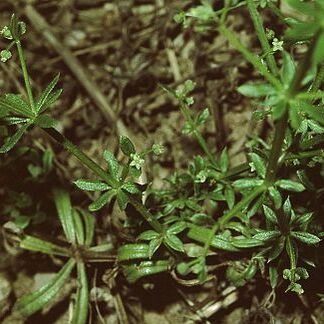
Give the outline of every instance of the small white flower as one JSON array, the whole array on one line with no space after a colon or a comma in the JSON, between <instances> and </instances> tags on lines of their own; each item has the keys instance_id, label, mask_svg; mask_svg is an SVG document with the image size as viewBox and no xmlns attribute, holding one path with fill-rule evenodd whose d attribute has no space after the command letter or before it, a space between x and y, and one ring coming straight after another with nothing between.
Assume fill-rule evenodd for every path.
<instances>
[{"instance_id":1,"label":"small white flower","mask_svg":"<svg viewBox=\"0 0 324 324\"><path fill-rule=\"evenodd\" d=\"M8 26L4 26L2 30L1 29L0 33L3 37L7 39L12 40L13 38L11 34L10 30Z\"/></svg>"},{"instance_id":2,"label":"small white flower","mask_svg":"<svg viewBox=\"0 0 324 324\"><path fill-rule=\"evenodd\" d=\"M141 156L137 153L133 154L131 154L132 162L131 160L130 166L133 166L139 170L140 170L143 165L145 161L145 160L141 158Z\"/></svg>"},{"instance_id":3,"label":"small white flower","mask_svg":"<svg viewBox=\"0 0 324 324\"><path fill-rule=\"evenodd\" d=\"M164 145L158 144L153 144L152 147L152 151L155 155L159 155L163 153L165 149L163 146Z\"/></svg>"},{"instance_id":4,"label":"small white flower","mask_svg":"<svg viewBox=\"0 0 324 324\"><path fill-rule=\"evenodd\" d=\"M12 56L11 52L8 50L2 50L0 53L0 58L1 62L5 62L9 60Z\"/></svg>"},{"instance_id":5,"label":"small white flower","mask_svg":"<svg viewBox=\"0 0 324 324\"><path fill-rule=\"evenodd\" d=\"M279 40L278 38L274 38L272 42L273 48L272 48L274 52L279 51L283 51L283 44L284 42Z\"/></svg>"},{"instance_id":6,"label":"small white flower","mask_svg":"<svg viewBox=\"0 0 324 324\"><path fill-rule=\"evenodd\" d=\"M204 170L201 171L196 175L195 180L196 183L204 183L207 179L207 175L208 175L206 171Z\"/></svg>"}]
</instances>

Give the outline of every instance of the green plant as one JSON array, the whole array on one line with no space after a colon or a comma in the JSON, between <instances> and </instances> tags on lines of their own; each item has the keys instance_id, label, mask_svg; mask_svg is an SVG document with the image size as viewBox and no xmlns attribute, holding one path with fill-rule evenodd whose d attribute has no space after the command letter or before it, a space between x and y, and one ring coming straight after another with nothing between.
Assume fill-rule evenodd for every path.
<instances>
[{"instance_id":1,"label":"green plant","mask_svg":"<svg viewBox=\"0 0 324 324\"><path fill-rule=\"evenodd\" d=\"M295 0L287 0L289 5L307 15L308 19L301 21L290 18L285 19L286 31L282 41L264 28L259 10L266 7L281 15L280 11L273 2L248 0L244 2L226 1L222 9L214 11L211 1L203 0L201 4L175 16L175 20L188 28L192 22L203 32L215 28L254 68L265 81L247 82L238 87L238 92L256 102L263 108L253 114L262 119L269 118L274 124L273 134L265 139L257 138L248 155L248 162L232 168L227 149L216 153L210 147L203 134L203 126L209 119L210 111L206 107L196 117L191 110L195 97L190 95L195 89L195 82L188 80L175 89L160 85L178 104L185 120L183 133L196 139L204 156L198 154L188 164L188 170L178 170L166 180L168 185L159 190L139 185L138 181L148 154L162 154L164 149L159 143L139 153L130 139L120 136L119 147L126 159L123 164L108 150L103 151L106 167L102 167L85 154L55 128L55 121L50 114L50 108L63 92L55 89L58 76L48 85L38 99L34 99L21 43L21 38L25 32L25 26L13 15L9 26L2 29L3 36L12 41L7 49L1 52L2 62L11 58L11 47L16 46L23 74L28 100L17 94L6 94L0 98L1 118L10 128L18 126L15 132L7 138L0 149L3 154L9 152L29 128L38 126L93 172L96 178L75 180L75 185L82 190L100 193L99 197L90 203L89 211L98 211L116 200L120 209L126 212L135 242L118 246L117 264L131 283L157 273L174 271L183 278L195 276L200 284L210 279L217 266L228 266L226 276L232 283L241 286L256 276L259 268L274 290L279 284L279 274L289 281L288 290L303 293L299 280L308 278L307 266L316 264L307 258L307 250L303 244L314 245L321 243L322 227L318 218L321 209L315 203L323 197L323 187L310 175L317 171L323 179L324 92L320 90L324 73L324 6L322 0L306 3ZM86 308L88 292L85 264L89 261L85 251L92 251L93 219L89 213L72 211L66 194L58 190L56 197L60 220L71 249L62 248L29 236L24 236L19 245L23 248L70 258L54 280L45 288L34 294L32 306L28 306L31 297L22 298L17 309L27 309L26 314L41 308L63 284L77 263L78 279L81 284L77 294L76 311L79 323L85 323L87 314L77 310ZM262 48L257 55L246 48L227 26L227 16L246 4ZM289 50L301 42L306 42L307 52L298 63ZM216 250L227 254L227 261L211 266L207 260ZM130 219L129 206L141 216ZM234 252L245 256L240 261L231 259ZM278 259L285 248L287 256ZM319 223L316 227L311 224L316 219ZM314 197L307 201L306 195ZM145 192L146 200L141 199Z\"/></svg>"}]
</instances>

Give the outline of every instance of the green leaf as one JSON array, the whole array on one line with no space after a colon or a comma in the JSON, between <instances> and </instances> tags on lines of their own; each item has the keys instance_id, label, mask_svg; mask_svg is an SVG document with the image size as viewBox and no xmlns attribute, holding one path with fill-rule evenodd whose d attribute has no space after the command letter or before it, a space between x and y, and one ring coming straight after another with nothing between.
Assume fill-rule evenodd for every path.
<instances>
[{"instance_id":1,"label":"green leaf","mask_svg":"<svg viewBox=\"0 0 324 324\"><path fill-rule=\"evenodd\" d=\"M63 89L59 89L57 90L56 90L51 93L43 104L41 109L40 109L39 113L41 113L46 110L46 109L54 104L58 99L62 93L63 91Z\"/></svg>"},{"instance_id":2,"label":"green leaf","mask_svg":"<svg viewBox=\"0 0 324 324\"><path fill-rule=\"evenodd\" d=\"M35 124L40 127L43 128L55 128L57 125L58 123L59 122L50 116L51 115L44 114L39 116L35 119Z\"/></svg>"},{"instance_id":3,"label":"green leaf","mask_svg":"<svg viewBox=\"0 0 324 324\"><path fill-rule=\"evenodd\" d=\"M189 238L201 243L206 244L209 240L210 236L212 235L212 231L210 229L203 227L198 226L191 224L190 229L187 235ZM219 235L213 235L212 240L211 238L210 246L219 249L232 252L238 251L229 240Z\"/></svg>"},{"instance_id":4,"label":"green leaf","mask_svg":"<svg viewBox=\"0 0 324 324\"><path fill-rule=\"evenodd\" d=\"M231 241L232 244L237 248L251 248L261 246L265 245L264 244L264 242L260 240L253 238L233 238Z\"/></svg>"},{"instance_id":5,"label":"green leaf","mask_svg":"<svg viewBox=\"0 0 324 324\"><path fill-rule=\"evenodd\" d=\"M78 280L78 287L76 296L75 305L73 311L73 315L72 319L71 324L86 324L87 322L89 305L89 296L88 281L85 266L86 265L82 262L78 262L77 264Z\"/></svg>"},{"instance_id":6,"label":"green leaf","mask_svg":"<svg viewBox=\"0 0 324 324\"><path fill-rule=\"evenodd\" d=\"M130 157L131 155L136 153L135 147L133 143L131 141L127 136L121 136L120 139L120 147L122 151L126 156Z\"/></svg>"},{"instance_id":7,"label":"green leaf","mask_svg":"<svg viewBox=\"0 0 324 324\"><path fill-rule=\"evenodd\" d=\"M232 187L228 186L226 186L224 191L224 195L229 209L233 208L233 207L235 203L235 193Z\"/></svg>"},{"instance_id":8,"label":"green leaf","mask_svg":"<svg viewBox=\"0 0 324 324\"><path fill-rule=\"evenodd\" d=\"M149 230L145 231L138 236L138 239L141 240L147 240L149 241L156 238L160 236L161 235L157 232L152 230Z\"/></svg>"},{"instance_id":9,"label":"green leaf","mask_svg":"<svg viewBox=\"0 0 324 324\"><path fill-rule=\"evenodd\" d=\"M178 234L183 231L187 228L187 226L186 222L182 221L178 221L180 222L177 222L172 225L167 229L167 233L170 234Z\"/></svg>"},{"instance_id":10,"label":"green leaf","mask_svg":"<svg viewBox=\"0 0 324 324\"><path fill-rule=\"evenodd\" d=\"M52 243L32 236L26 235L25 235L21 241L19 245L22 249L30 250L31 251L38 252L46 254L53 255L68 256L69 254L68 250L64 248Z\"/></svg>"},{"instance_id":11,"label":"green leaf","mask_svg":"<svg viewBox=\"0 0 324 324\"><path fill-rule=\"evenodd\" d=\"M263 205L264 213L265 216L268 221L273 224L277 224L278 223L276 214L275 213L272 209L265 205Z\"/></svg>"},{"instance_id":12,"label":"green leaf","mask_svg":"<svg viewBox=\"0 0 324 324\"><path fill-rule=\"evenodd\" d=\"M266 172L266 164L264 160L257 154L256 153L252 153L250 154L251 158L254 168L259 176L262 178L265 178Z\"/></svg>"},{"instance_id":13,"label":"green leaf","mask_svg":"<svg viewBox=\"0 0 324 324\"><path fill-rule=\"evenodd\" d=\"M282 199L280 193L275 187L272 186L268 188L269 193L274 203L276 209L279 209L281 207L282 203Z\"/></svg>"},{"instance_id":14,"label":"green leaf","mask_svg":"<svg viewBox=\"0 0 324 324\"><path fill-rule=\"evenodd\" d=\"M131 182L126 182L122 185L122 189L124 189L126 191L131 194L139 194L142 192L138 189L137 185Z\"/></svg>"},{"instance_id":15,"label":"green leaf","mask_svg":"<svg viewBox=\"0 0 324 324\"><path fill-rule=\"evenodd\" d=\"M3 121L5 125L15 125L23 123L26 123L30 121L30 118L17 117L11 116L10 117L6 117L2 118L2 122ZM1 115L0 117L1 119Z\"/></svg>"},{"instance_id":16,"label":"green leaf","mask_svg":"<svg viewBox=\"0 0 324 324\"><path fill-rule=\"evenodd\" d=\"M102 191L109 190L111 187L107 184L103 182L96 180L92 180L80 179L76 181L74 181L74 183L79 189L89 191Z\"/></svg>"},{"instance_id":17,"label":"green leaf","mask_svg":"<svg viewBox=\"0 0 324 324\"><path fill-rule=\"evenodd\" d=\"M119 262L132 260L137 259L145 259L149 258L149 246L150 245L141 243L142 244L126 244L122 246L118 249L118 255L117 257Z\"/></svg>"},{"instance_id":18,"label":"green leaf","mask_svg":"<svg viewBox=\"0 0 324 324\"><path fill-rule=\"evenodd\" d=\"M35 117L34 113L33 113L31 108L28 104L22 97L21 95L11 94L7 94L1 97L0 98L0 107L10 111L11 112L17 114L17 115L31 118Z\"/></svg>"},{"instance_id":19,"label":"green leaf","mask_svg":"<svg viewBox=\"0 0 324 324\"><path fill-rule=\"evenodd\" d=\"M90 210L88 211L97 211L104 207L105 205L109 203L116 194L116 192L115 190L111 190L104 193L97 199L89 205L88 209Z\"/></svg>"},{"instance_id":20,"label":"green leaf","mask_svg":"<svg viewBox=\"0 0 324 324\"><path fill-rule=\"evenodd\" d=\"M310 221L313 216L313 213L311 212L298 217L296 217L293 223L297 226L300 226L306 224Z\"/></svg>"},{"instance_id":21,"label":"green leaf","mask_svg":"<svg viewBox=\"0 0 324 324\"><path fill-rule=\"evenodd\" d=\"M313 245L318 243L322 240L321 239L317 237L317 236L306 232L292 231L291 234L294 238L300 241L309 245Z\"/></svg>"},{"instance_id":22,"label":"green leaf","mask_svg":"<svg viewBox=\"0 0 324 324\"><path fill-rule=\"evenodd\" d=\"M290 262L290 266L292 269L296 268L297 264L298 252L297 247L295 243L292 239L291 237L287 237L286 242L286 250L289 257Z\"/></svg>"},{"instance_id":23,"label":"green leaf","mask_svg":"<svg viewBox=\"0 0 324 324\"><path fill-rule=\"evenodd\" d=\"M0 147L0 154L9 152L17 143L26 131L30 125L31 124L24 124L17 130L15 134L11 136L6 139L4 144Z\"/></svg>"},{"instance_id":24,"label":"green leaf","mask_svg":"<svg viewBox=\"0 0 324 324\"><path fill-rule=\"evenodd\" d=\"M242 85L237 88L238 92L243 95L249 97L259 97L271 95L276 93L276 92L272 85L266 83L260 84L252 83L248 83Z\"/></svg>"},{"instance_id":25,"label":"green leaf","mask_svg":"<svg viewBox=\"0 0 324 324\"><path fill-rule=\"evenodd\" d=\"M209 110L210 109L206 108L201 112L200 112L197 118L197 124L198 126L204 124L208 119L210 115Z\"/></svg>"},{"instance_id":26,"label":"green leaf","mask_svg":"<svg viewBox=\"0 0 324 324\"><path fill-rule=\"evenodd\" d=\"M268 263L276 259L282 252L285 246L285 239L286 238L282 237L276 241L269 252L268 259Z\"/></svg>"},{"instance_id":27,"label":"green leaf","mask_svg":"<svg viewBox=\"0 0 324 324\"><path fill-rule=\"evenodd\" d=\"M313 58L312 62L315 66L316 65L324 61L324 33L322 30L322 32L318 39L317 40L313 54Z\"/></svg>"},{"instance_id":28,"label":"green leaf","mask_svg":"<svg viewBox=\"0 0 324 324\"><path fill-rule=\"evenodd\" d=\"M72 213L72 208L69 195L66 191L59 189L55 189L54 192L54 198L59 218L64 232L68 242L73 243L77 242L76 241L76 236L73 218Z\"/></svg>"},{"instance_id":29,"label":"green leaf","mask_svg":"<svg viewBox=\"0 0 324 324\"><path fill-rule=\"evenodd\" d=\"M37 100L36 107L37 112L39 112L44 105L48 99L59 79L60 75L59 72L55 77L49 84L41 95L39 99Z\"/></svg>"},{"instance_id":30,"label":"green leaf","mask_svg":"<svg viewBox=\"0 0 324 324\"><path fill-rule=\"evenodd\" d=\"M116 179L118 180L119 163L118 162L114 155L109 151L108 150L104 150L103 155L104 159L105 159L108 165L108 169L110 174Z\"/></svg>"},{"instance_id":31,"label":"green leaf","mask_svg":"<svg viewBox=\"0 0 324 324\"><path fill-rule=\"evenodd\" d=\"M238 189L242 189L253 188L259 186L263 184L263 180L248 178L243 178L238 180L237 180L233 182L233 186Z\"/></svg>"},{"instance_id":32,"label":"green leaf","mask_svg":"<svg viewBox=\"0 0 324 324\"><path fill-rule=\"evenodd\" d=\"M283 83L287 87L289 86L295 74L295 70L296 70L295 66L294 61L290 55L290 54L285 51L283 51L283 62L282 75L281 75Z\"/></svg>"},{"instance_id":33,"label":"green leaf","mask_svg":"<svg viewBox=\"0 0 324 324\"><path fill-rule=\"evenodd\" d=\"M278 277L279 277L277 268L273 266L270 266L269 269L269 276L270 284L272 289L275 289L278 283Z\"/></svg>"},{"instance_id":34,"label":"green leaf","mask_svg":"<svg viewBox=\"0 0 324 324\"><path fill-rule=\"evenodd\" d=\"M169 270L171 265L169 261L164 261L160 260L162 261L151 262L151 261L142 262L138 265L132 265L124 267L124 274L128 281L128 282L133 283L145 276L153 275L158 273L165 272Z\"/></svg>"},{"instance_id":35,"label":"green leaf","mask_svg":"<svg viewBox=\"0 0 324 324\"><path fill-rule=\"evenodd\" d=\"M311 118L319 123L319 124L324 125L324 113L323 106L313 106L304 101L299 100L300 109L305 113Z\"/></svg>"},{"instance_id":36,"label":"green leaf","mask_svg":"<svg viewBox=\"0 0 324 324\"><path fill-rule=\"evenodd\" d=\"M176 235L170 234L169 235L168 231L164 238L164 242L172 249L180 252L184 252L184 247L183 243Z\"/></svg>"},{"instance_id":37,"label":"green leaf","mask_svg":"<svg viewBox=\"0 0 324 324\"><path fill-rule=\"evenodd\" d=\"M129 202L129 198L127 194L122 190L118 190L117 195L117 202L119 206L119 207L121 210L125 210L127 206L127 205Z\"/></svg>"},{"instance_id":38,"label":"green leaf","mask_svg":"<svg viewBox=\"0 0 324 324\"><path fill-rule=\"evenodd\" d=\"M287 106L286 102L284 100L280 100L273 106L272 111L272 115L275 121L281 118L284 114L286 112Z\"/></svg>"},{"instance_id":39,"label":"green leaf","mask_svg":"<svg viewBox=\"0 0 324 324\"><path fill-rule=\"evenodd\" d=\"M85 243L85 235L83 223L81 219L80 215L78 211L74 209L72 209L72 213L76 235L76 241L78 245L84 245Z\"/></svg>"},{"instance_id":40,"label":"green leaf","mask_svg":"<svg viewBox=\"0 0 324 324\"><path fill-rule=\"evenodd\" d=\"M70 259L55 276L50 282L38 290L28 295L22 297L15 303L14 309L20 313L25 316L29 316L41 309L50 301L55 297L59 291L63 287L73 268L75 264L75 260Z\"/></svg>"},{"instance_id":41,"label":"green leaf","mask_svg":"<svg viewBox=\"0 0 324 324\"><path fill-rule=\"evenodd\" d=\"M93 239L94 235L95 219L90 213L81 209L80 212L83 220L84 226L84 230L85 236L84 245L87 246L91 246Z\"/></svg>"},{"instance_id":42,"label":"green leaf","mask_svg":"<svg viewBox=\"0 0 324 324\"><path fill-rule=\"evenodd\" d=\"M152 258L154 254L158 249L161 245L163 241L163 237L161 236L159 236L153 239L149 242L149 256L150 260Z\"/></svg>"},{"instance_id":43,"label":"green leaf","mask_svg":"<svg viewBox=\"0 0 324 324\"><path fill-rule=\"evenodd\" d=\"M305 190L305 188L301 183L294 181L286 179L282 179L275 182L276 185L285 190L296 192L301 192Z\"/></svg>"},{"instance_id":44,"label":"green leaf","mask_svg":"<svg viewBox=\"0 0 324 324\"><path fill-rule=\"evenodd\" d=\"M220 158L220 167L222 172L224 173L228 170L229 164L229 159L228 155L227 150L228 149L224 148L221 153Z\"/></svg>"},{"instance_id":45,"label":"green leaf","mask_svg":"<svg viewBox=\"0 0 324 324\"><path fill-rule=\"evenodd\" d=\"M253 238L262 241L267 241L272 240L280 236L281 233L279 231L275 230L271 231L261 231L254 235Z\"/></svg>"}]
</instances>

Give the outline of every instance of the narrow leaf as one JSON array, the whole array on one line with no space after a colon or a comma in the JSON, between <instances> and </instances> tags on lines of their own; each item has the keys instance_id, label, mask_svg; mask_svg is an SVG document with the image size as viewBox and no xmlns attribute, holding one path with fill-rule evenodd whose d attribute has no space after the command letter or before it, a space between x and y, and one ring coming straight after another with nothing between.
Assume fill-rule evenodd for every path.
<instances>
[{"instance_id":1,"label":"narrow leaf","mask_svg":"<svg viewBox=\"0 0 324 324\"><path fill-rule=\"evenodd\" d=\"M294 231L290 233L294 238L300 241L309 245L313 245L318 243L322 240L315 235L305 232Z\"/></svg>"},{"instance_id":2,"label":"narrow leaf","mask_svg":"<svg viewBox=\"0 0 324 324\"><path fill-rule=\"evenodd\" d=\"M122 151L126 156L130 157L132 155L130 154L135 154L135 149L134 145L131 141L127 136L121 136L120 139L120 147Z\"/></svg>"},{"instance_id":3,"label":"narrow leaf","mask_svg":"<svg viewBox=\"0 0 324 324\"><path fill-rule=\"evenodd\" d=\"M15 134L5 140L5 142L0 148L0 154L2 153L6 153L12 149L17 143L26 131L30 125L31 124L24 124L17 130Z\"/></svg>"},{"instance_id":4,"label":"narrow leaf","mask_svg":"<svg viewBox=\"0 0 324 324\"><path fill-rule=\"evenodd\" d=\"M118 249L118 260L119 262L123 261L127 261L137 259L145 259L149 258L149 245L147 244L125 244Z\"/></svg>"},{"instance_id":5,"label":"narrow leaf","mask_svg":"<svg viewBox=\"0 0 324 324\"><path fill-rule=\"evenodd\" d=\"M119 164L117 160L113 154L110 151L106 150L103 152L103 156L106 161L108 165L108 170L111 175L112 176L116 179L118 179Z\"/></svg>"},{"instance_id":6,"label":"narrow leaf","mask_svg":"<svg viewBox=\"0 0 324 324\"><path fill-rule=\"evenodd\" d=\"M286 179L282 179L275 182L276 185L285 190L296 192L301 192L305 190L305 188L301 183L294 181Z\"/></svg>"},{"instance_id":7,"label":"narrow leaf","mask_svg":"<svg viewBox=\"0 0 324 324\"><path fill-rule=\"evenodd\" d=\"M0 107L2 107L18 115L26 117L31 117L29 118L35 117L29 104L23 99L21 95L13 94L7 94L4 96L0 97Z\"/></svg>"},{"instance_id":8,"label":"narrow leaf","mask_svg":"<svg viewBox=\"0 0 324 324\"><path fill-rule=\"evenodd\" d=\"M74 181L74 183L75 185L82 190L91 191L102 191L109 190L111 187L107 184L103 182L96 180L92 180L80 179L76 181Z\"/></svg>"},{"instance_id":9,"label":"narrow leaf","mask_svg":"<svg viewBox=\"0 0 324 324\"><path fill-rule=\"evenodd\" d=\"M40 97L37 101L36 106L37 111L39 112L48 99L53 90L57 83L59 79L60 75L61 74L57 74L55 77L49 84L41 95Z\"/></svg>"},{"instance_id":10,"label":"narrow leaf","mask_svg":"<svg viewBox=\"0 0 324 324\"><path fill-rule=\"evenodd\" d=\"M111 201L112 198L116 195L116 191L115 190L111 190L104 193L97 199L89 205L88 209L90 210L88 211L96 211L101 209L102 208Z\"/></svg>"}]
</instances>

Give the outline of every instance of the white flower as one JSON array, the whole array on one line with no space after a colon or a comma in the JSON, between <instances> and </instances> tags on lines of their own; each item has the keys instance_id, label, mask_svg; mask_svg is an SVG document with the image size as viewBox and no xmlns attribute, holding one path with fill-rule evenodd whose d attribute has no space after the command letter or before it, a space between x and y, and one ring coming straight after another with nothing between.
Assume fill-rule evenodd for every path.
<instances>
[{"instance_id":1,"label":"white flower","mask_svg":"<svg viewBox=\"0 0 324 324\"><path fill-rule=\"evenodd\" d=\"M2 50L0 53L0 58L1 62L5 62L11 58L12 56L11 52L8 50Z\"/></svg>"},{"instance_id":2,"label":"white flower","mask_svg":"<svg viewBox=\"0 0 324 324\"><path fill-rule=\"evenodd\" d=\"M131 160L130 166L133 166L139 170L140 170L143 165L145 161L145 160L141 158L141 156L137 153L133 154L131 154L132 162Z\"/></svg>"},{"instance_id":3,"label":"white flower","mask_svg":"<svg viewBox=\"0 0 324 324\"><path fill-rule=\"evenodd\" d=\"M152 147L152 151L155 155L159 155L163 153L165 149L163 146L164 145L158 144L153 144Z\"/></svg>"},{"instance_id":4,"label":"white flower","mask_svg":"<svg viewBox=\"0 0 324 324\"><path fill-rule=\"evenodd\" d=\"M273 48L272 48L274 52L279 51L283 51L283 43L284 43L283 41L279 41L279 39L278 38L274 38L272 42Z\"/></svg>"},{"instance_id":5,"label":"white flower","mask_svg":"<svg viewBox=\"0 0 324 324\"><path fill-rule=\"evenodd\" d=\"M12 40L13 38L11 34L10 30L8 26L4 26L2 30L1 29L0 33L3 37L7 39Z\"/></svg>"}]
</instances>

